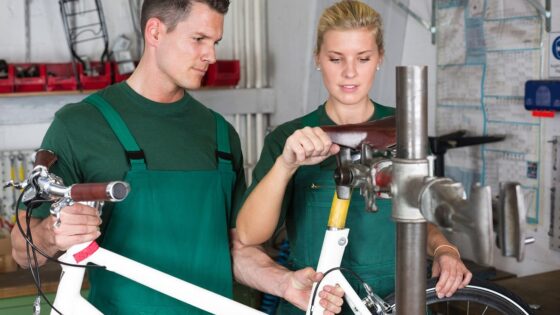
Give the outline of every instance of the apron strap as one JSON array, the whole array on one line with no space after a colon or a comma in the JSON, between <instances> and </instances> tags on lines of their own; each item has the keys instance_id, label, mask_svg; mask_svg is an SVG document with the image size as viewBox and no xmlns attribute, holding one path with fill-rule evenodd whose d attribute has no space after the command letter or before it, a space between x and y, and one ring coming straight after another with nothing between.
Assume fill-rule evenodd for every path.
<instances>
[{"instance_id":1,"label":"apron strap","mask_svg":"<svg viewBox=\"0 0 560 315\"><path fill-rule=\"evenodd\" d=\"M85 99L85 102L90 103L98 109L104 117L126 152L125 153L128 160L131 166L131 170L146 170L145 156L143 151L139 146L123 120L114 108L98 93L93 93Z\"/></svg>"},{"instance_id":2,"label":"apron strap","mask_svg":"<svg viewBox=\"0 0 560 315\"><path fill-rule=\"evenodd\" d=\"M218 169L220 170L229 171L233 169L232 161L233 157L230 146L229 137L228 125L224 118L216 112L212 111L216 119L216 131L217 145L216 156L218 163Z\"/></svg>"}]
</instances>

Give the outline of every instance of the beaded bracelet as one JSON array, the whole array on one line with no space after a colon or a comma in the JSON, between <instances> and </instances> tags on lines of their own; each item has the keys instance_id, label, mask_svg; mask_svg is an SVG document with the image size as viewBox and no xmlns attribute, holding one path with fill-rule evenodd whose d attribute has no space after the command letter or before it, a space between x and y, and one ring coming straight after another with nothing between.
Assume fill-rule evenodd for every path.
<instances>
[{"instance_id":1,"label":"beaded bracelet","mask_svg":"<svg viewBox=\"0 0 560 315\"><path fill-rule=\"evenodd\" d=\"M436 257L437 252L440 248L447 247L452 248L457 254L459 259L461 257L459 252L457 248L455 246L444 244L441 245L437 246L433 253L433 257Z\"/></svg>"}]
</instances>

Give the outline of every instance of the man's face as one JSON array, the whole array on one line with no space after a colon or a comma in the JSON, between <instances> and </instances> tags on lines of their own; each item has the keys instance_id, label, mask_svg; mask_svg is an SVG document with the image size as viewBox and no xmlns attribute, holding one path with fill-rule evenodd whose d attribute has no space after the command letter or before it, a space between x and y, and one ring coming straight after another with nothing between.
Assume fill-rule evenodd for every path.
<instances>
[{"instance_id":1,"label":"man's face","mask_svg":"<svg viewBox=\"0 0 560 315\"><path fill-rule=\"evenodd\" d=\"M180 22L176 26L171 32L164 32L160 36L159 43L156 54L156 61L159 67L170 79L176 85L186 89L195 89L200 87L201 80L208 68L209 64L215 63L216 59L215 52L215 46L222 37L224 16L203 3L193 2L190 13Z\"/></svg>"}]
</instances>

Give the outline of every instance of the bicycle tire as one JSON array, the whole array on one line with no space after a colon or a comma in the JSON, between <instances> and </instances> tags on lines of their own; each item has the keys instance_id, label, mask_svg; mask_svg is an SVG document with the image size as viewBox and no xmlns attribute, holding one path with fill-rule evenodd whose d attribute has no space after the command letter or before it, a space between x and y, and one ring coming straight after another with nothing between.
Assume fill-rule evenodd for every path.
<instances>
[{"instance_id":1,"label":"bicycle tire","mask_svg":"<svg viewBox=\"0 0 560 315\"><path fill-rule=\"evenodd\" d=\"M534 314L527 304L518 296L504 288L488 281L473 278L469 284L465 288L457 290L454 295L450 297L438 298L435 289L435 285L438 279L430 279L427 284L426 294L427 314L481 314L488 315L492 314L515 315L532 315ZM394 308L394 303L395 296L392 294L384 300ZM474 312L478 312L478 309L483 308L479 313L471 313L471 305ZM442 312L439 307L445 306L447 310Z\"/></svg>"}]
</instances>

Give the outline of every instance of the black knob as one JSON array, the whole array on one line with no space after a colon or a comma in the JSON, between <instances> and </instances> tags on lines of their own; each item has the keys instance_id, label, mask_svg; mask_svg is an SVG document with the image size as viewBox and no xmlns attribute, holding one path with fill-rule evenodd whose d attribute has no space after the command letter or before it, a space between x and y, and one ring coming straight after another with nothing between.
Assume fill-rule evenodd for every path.
<instances>
[{"instance_id":1,"label":"black knob","mask_svg":"<svg viewBox=\"0 0 560 315\"><path fill-rule=\"evenodd\" d=\"M335 182L337 186L348 186L352 183L353 179L353 175L350 169L350 168L343 166L336 168L333 176Z\"/></svg>"}]
</instances>

